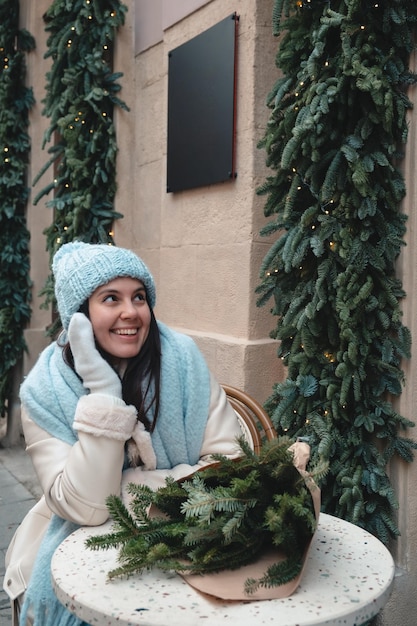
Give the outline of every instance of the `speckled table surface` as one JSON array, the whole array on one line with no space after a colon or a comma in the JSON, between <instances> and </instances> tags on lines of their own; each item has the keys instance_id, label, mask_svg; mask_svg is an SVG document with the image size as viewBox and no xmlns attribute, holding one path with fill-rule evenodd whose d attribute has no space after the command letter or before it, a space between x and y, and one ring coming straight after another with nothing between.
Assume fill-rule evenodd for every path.
<instances>
[{"instance_id":1,"label":"speckled table surface","mask_svg":"<svg viewBox=\"0 0 417 626\"><path fill-rule=\"evenodd\" d=\"M81 528L67 538L57 549L52 560L52 575L55 592L60 601L72 612L91 625L110 626L195 626L201 622L204 626L233 625L246 626L272 624L279 626L294 626L331 625L356 626L365 622L377 614L389 599L394 577L394 562L389 552L381 542L365 531L347 522L322 513L307 559L304 575L298 589L289 597L275 600L225 601L196 591L175 573L168 574L155 570L128 578L107 580L107 572L116 565L117 550L94 551L85 548L86 537L110 531L111 523L98 528Z\"/></svg>"}]
</instances>

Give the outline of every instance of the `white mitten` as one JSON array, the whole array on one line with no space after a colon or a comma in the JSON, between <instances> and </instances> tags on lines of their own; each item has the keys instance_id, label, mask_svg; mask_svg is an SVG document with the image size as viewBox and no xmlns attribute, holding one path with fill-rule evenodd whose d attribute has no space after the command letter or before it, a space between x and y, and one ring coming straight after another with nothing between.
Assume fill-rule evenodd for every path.
<instances>
[{"instance_id":1,"label":"white mitten","mask_svg":"<svg viewBox=\"0 0 417 626\"><path fill-rule=\"evenodd\" d=\"M293 462L295 466L298 470L306 470L307 465L310 459L310 445L302 441L298 440L292 444L289 449L293 454Z\"/></svg>"},{"instance_id":2,"label":"white mitten","mask_svg":"<svg viewBox=\"0 0 417 626\"><path fill-rule=\"evenodd\" d=\"M83 381L84 386L89 390L91 394L95 393L122 398L122 387L120 378L110 365L104 359L96 348L92 326L90 320L82 313L77 312L71 318L68 330L68 335L76 371Z\"/></svg>"}]
</instances>

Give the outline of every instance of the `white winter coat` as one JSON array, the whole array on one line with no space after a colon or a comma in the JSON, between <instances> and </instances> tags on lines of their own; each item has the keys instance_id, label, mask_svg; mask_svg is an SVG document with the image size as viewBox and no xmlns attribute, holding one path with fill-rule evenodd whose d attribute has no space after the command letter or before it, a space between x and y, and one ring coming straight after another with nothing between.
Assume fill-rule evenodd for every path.
<instances>
[{"instance_id":1,"label":"white winter coat","mask_svg":"<svg viewBox=\"0 0 417 626\"><path fill-rule=\"evenodd\" d=\"M31 419L26 409L22 406L22 425L28 452L31 457L43 494L38 503L30 510L17 530L6 553L4 587L11 600L15 615L13 626L17 625L16 603L19 604L27 586L39 545L52 513L80 525L97 526L107 521L109 514L105 501L112 494L122 495L127 500L125 487L130 482L145 484L155 489L165 484L165 478L169 475L176 479L186 476L210 462L211 455L217 453L229 456L238 455L237 437L242 434L234 411L228 402L224 390L211 375L211 393L209 414L198 464L194 466L183 464L168 470L143 470L141 466L123 471L125 442L115 439L79 431L77 443L71 445L51 436Z\"/></svg>"}]
</instances>

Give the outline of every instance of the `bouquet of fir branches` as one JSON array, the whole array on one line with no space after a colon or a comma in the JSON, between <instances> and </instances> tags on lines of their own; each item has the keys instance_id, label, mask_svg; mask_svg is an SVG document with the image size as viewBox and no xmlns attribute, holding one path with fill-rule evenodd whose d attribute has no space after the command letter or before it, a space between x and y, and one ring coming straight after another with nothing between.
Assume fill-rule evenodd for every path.
<instances>
[{"instance_id":1,"label":"bouquet of fir branches","mask_svg":"<svg viewBox=\"0 0 417 626\"><path fill-rule=\"evenodd\" d=\"M260 555L272 550L278 550L285 556L268 567L261 577L245 579L245 593L252 594L260 587L271 587L285 584L300 574L305 554L316 528L318 512L313 500L314 489L318 490L310 474L298 470L294 464L294 456L287 439L273 439L264 444L259 454L254 453L245 440L239 439L242 455L234 459L218 456L213 457L214 463L177 482L168 478L164 486L155 491L146 486L130 483L128 489L132 497L129 510L119 496L108 497L107 504L113 520L113 527L110 533L89 538L86 543L90 549L119 548L119 566L108 573L110 578L135 574L154 567L186 574L208 574L225 570L235 570L256 561Z\"/></svg>"}]
</instances>

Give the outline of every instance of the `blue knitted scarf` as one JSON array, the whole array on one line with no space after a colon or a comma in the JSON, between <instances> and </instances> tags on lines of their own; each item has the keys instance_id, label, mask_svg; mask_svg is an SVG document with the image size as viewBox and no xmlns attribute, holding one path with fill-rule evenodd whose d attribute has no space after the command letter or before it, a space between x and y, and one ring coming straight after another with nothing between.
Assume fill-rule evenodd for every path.
<instances>
[{"instance_id":1,"label":"blue knitted scarf","mask_svg":"<svg viewBox=\"0 0 417 626\"><path fill-rule=\"evenodd\" d=\"M180 463L194 464L198 462L208 416L210 397L210 374L204 359L192 339L185 335L178 333L158 321L161 338L161 380L160 409L156 426L152 435L152 441L156 456L158 469L168 469ZM37 362L21 386L21 401L34 421L53 436L71 444L77 442L77 433L72 426L78 399L87 393L80 380L64 361L61 347L56 343L52 343L41 354ZM56 598L51 585L50 564L54 551L63 540L79 526L73 523L53 515L40 547L25 596L20 619L20 626L25 626L29 611L34 619L34 626L79 626L85 624L70 613Z\"/></svg>"}]
</instances>

